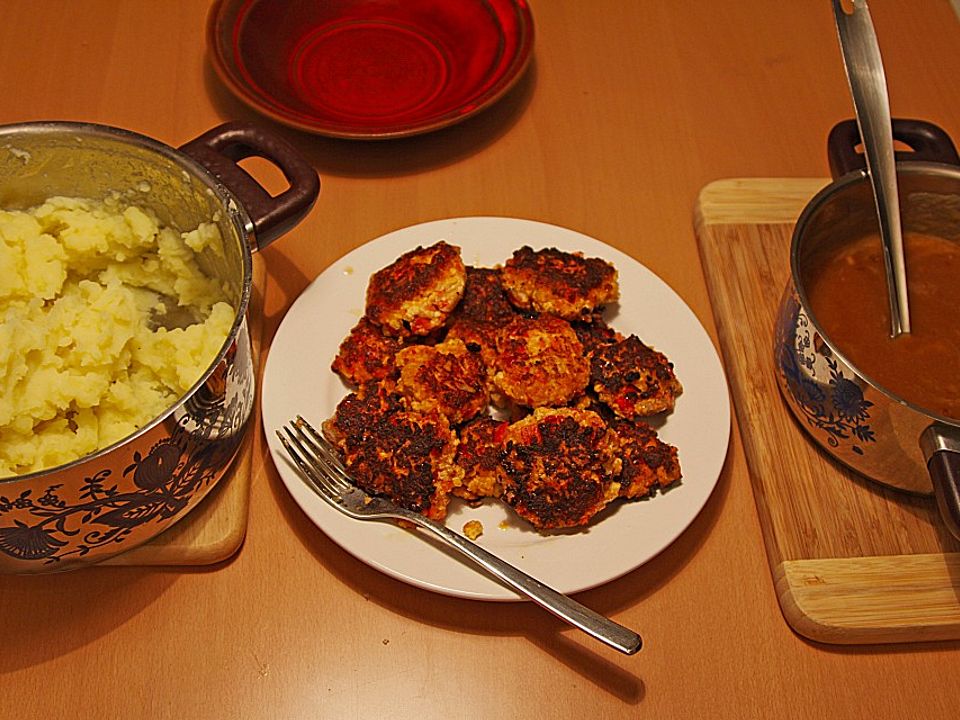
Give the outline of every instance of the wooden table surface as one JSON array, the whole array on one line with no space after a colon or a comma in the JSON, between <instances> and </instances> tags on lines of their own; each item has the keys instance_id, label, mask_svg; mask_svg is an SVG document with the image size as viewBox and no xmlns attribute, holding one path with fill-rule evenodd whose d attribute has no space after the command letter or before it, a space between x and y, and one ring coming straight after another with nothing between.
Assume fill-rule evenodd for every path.
<instances>
[{"instance_id":1,"label":"wooden table surface","mask_svg":"<svg viewBox=\"0 0 960 720\"><path fill-rule=\"evenodd\" d=\"M862 647L822 646L795 635L782 618L767 563L739 431L735 426L724 472L705 510L676 542L649 563L614 582L578 595L580 601L640 631L646 642L641 654L628 658L602 647L528 603L491 604L450 598L405 585L357 561L317 529L290 499L273 466L257 424L249 524L245 544L231 560L204 569L100 567L56 576L0 578L0 717L244 718L492 717L827 718L954 717L960 704L960 644L950 642ZM725 177L825 177L825 138L830 126L852 113L829 2L534 0L536 58L523 80L502 102L464 124L418 138L369 145L314 137L262 121L294 142L318 168L323 184L321 199L305 222L265 251L269 277L265 302L265 348L290 303L312 279L343 253L389 230L450 215L504 215L547 221L594 236L642 261L676 290L717 338L693 227L693 209L702 186ZM227 119L259 119L224 90L206 61L204 32L209 3L202 0L7 0L0 8L0 123L65 118L126 127L176 146ZM960 24L949 0L872 0L871 9L883 52L894 115L930 119L960 138Z\"/></svg>"}]
</instances>

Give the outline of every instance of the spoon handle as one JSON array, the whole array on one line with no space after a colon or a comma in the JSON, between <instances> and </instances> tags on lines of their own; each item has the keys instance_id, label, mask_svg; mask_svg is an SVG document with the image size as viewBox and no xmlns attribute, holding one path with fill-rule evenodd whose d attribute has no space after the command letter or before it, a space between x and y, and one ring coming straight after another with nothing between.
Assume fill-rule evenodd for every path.
<instances>
[{"instance_id":1,"label":"spoon handle","mask_svg":"<svg viewBox=\"0 0 960 720\"><path fill-rule=\"evenodd\" d=\"M877 39L865 0L853 0L853 13L847 14L839 0L832 0L842 54L863 144L867 167L876 203L880 235L882 240L890 308L892 336L910 332L909 307L891 118L885 77Z\"/></svg>"}]
</instances>

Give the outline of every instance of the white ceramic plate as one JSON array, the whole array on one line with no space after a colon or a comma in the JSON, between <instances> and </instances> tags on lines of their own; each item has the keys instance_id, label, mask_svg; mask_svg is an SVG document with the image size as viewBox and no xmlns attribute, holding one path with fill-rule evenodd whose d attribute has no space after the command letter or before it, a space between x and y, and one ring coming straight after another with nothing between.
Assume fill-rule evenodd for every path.
<instances>
[{"instance_id":1,"label":"white ceramic plate","mask_svg":"<svg viewBox=\"0 0 960 720\"><path fill-rule=\"evenodd\" d=\"M369 276L417 245L427 246L441 239L460 247L465 264L490 267L503 262L520 246L552 247L610 260L619 270L620 306L609 309L607 320L623 334L634 334L669 357L684 388L673 413L663 419L659 437L678 447L683 477L680 485L650 500L613 504L584 529L540 534L494 500L476 509L453 499L446 524L459 533L467 520L478 519L485 529L477 543L563 593L574 593L613 580L647 562L674 541L702 510L718 480L728 447L730 414L727 386L717 352L695 315L667 285L639 262L600 241L567 229L534 221L489 217L466 217L428 222L399 230L362 245L331 265L293 302L272 343L262 382L262 418L271 453L282 479L297 503L318 527L353 556L397 579L437 592L470 599L517 600L517 595L419 533L389 524L355 521L330 508L306 487L278 441L275 431L299 413L316 426L332 415L348 389L329 368L341 342L362 315Z\"/></svg>"}]
</instances>

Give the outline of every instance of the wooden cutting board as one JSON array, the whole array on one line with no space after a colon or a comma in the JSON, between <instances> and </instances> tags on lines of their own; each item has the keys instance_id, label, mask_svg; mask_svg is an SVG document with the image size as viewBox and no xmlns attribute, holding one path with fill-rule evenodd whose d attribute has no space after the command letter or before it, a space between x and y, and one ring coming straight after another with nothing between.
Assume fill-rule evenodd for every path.
<instances>
[{"instance_id":1,"label":"wooden cutting board","mask_svg":"<svg viewBox=\"0 0 960 720\"><path fill-rule=\"evenodd\" d=\"M100 564L120 566L177 566L208 565L228 559L238 551L242 544L246 533L250 492L253 434L257 430L252 420L246 437L232 466L221 480L191 512L163 533L146 543L105 561ZM263 258L255 253L253 257L253 285L248 314L248 325L253 351L254 369L259 368L263 304L263 293L267 276Z\"/></svg>"},{"instance_id":2,"label":"wooden cutting board","mask_svg":"<svg viewBox=\"0 0 960 720\"><path fill-rule=\"evenodd\" d=\"M793 224L808 201L828 179L733 179L714 182L702 189L695 212L695 227L769 562L782 612L790 626L807 638L828 643L855 644L960 639L960 544L946 532L931 497L912 495L868 481L832 460L808 437L783 402L774 375L773 334L776 311L789 276L789 251Z\"/></svg>"}]
</instances>

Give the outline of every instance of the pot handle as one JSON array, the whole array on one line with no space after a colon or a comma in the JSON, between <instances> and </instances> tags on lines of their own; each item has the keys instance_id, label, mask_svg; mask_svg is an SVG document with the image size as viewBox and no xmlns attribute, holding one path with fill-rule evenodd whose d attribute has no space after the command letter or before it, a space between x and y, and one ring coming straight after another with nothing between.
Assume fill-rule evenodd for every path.
<instances>
[{"instance_id":1,"label":"pot handle","mask_svg":"<svg viewBox=\"0 0 960 720\"><path fill-rule=\"evenodd\" d=\"M960 157L949 135L937 125L923 120L893 118L892 123L893 139L908 146L911 151L895 151L895 161L924 161L960 165ZM856 120L847 120L839 123L832 128L828 136L827 149L829 165L834 180L852 171L862 171L867 167L864 155L856 149L861 143L860 133Z\"/></svg>"},{"instance_id":2,"label":"pot handle","mask_svg":"<svg viewBox=\"0 0 960 720\"><path fill-rule=\"evenodd\" d=\"M229 122L211 129L178 149L203 165L236 195L253 222L255 236L253 249L261 250L300 222L311 209L319 193L320 181L316 171L291 144L282 138L252 124ZM280 169L290 186L274 198L252 177L237 162L254 156L266 159Z\"/></svg>"},{"instance_id":3,"label":"pot handle","mask_svg":"<svg viewBox=\"0 0 960 720\"><path fill-rule=\"evenodd\" d=\"M960 539L960 428L938 424L934 424L925 429L921 436L921 447L927 462L928 472L930 476L940 514L947 528L955 538Z\"/></svg>"}]
</instances>

